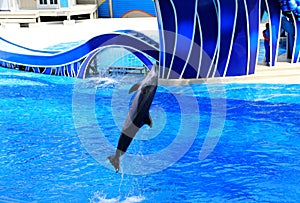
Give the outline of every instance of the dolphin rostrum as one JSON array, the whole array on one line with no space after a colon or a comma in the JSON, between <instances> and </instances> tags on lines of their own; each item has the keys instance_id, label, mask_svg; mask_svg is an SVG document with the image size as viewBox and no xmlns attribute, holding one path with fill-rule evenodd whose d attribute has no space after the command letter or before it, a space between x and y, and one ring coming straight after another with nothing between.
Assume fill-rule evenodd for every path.
<instances>
[{"instance_id":1,"label":"dolphin rostrum","mask_svg":"<svg viewBox=\"0 0 300 203\"><path fill-rule=\"evenodd\" d=\"M137 92L133 100L129 111L123 126L121 134L119 139L118 144L115 155L108 156L109 161L114 167L117 174L120 166L120 157L125 153L131 142L134 137L140 128L145 124L146 124L152 127L152 120L149 111L152 102L157 89L158 81L158 65L156 64L152 66L152 70L148 73L144 80L132 86L128 93Z\"/></svg>"}]
</instances>

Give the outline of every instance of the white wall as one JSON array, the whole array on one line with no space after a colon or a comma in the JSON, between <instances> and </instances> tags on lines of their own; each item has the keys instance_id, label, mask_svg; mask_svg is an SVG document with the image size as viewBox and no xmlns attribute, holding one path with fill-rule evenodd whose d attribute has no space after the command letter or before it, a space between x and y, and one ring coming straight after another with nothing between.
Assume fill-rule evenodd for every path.
<instances>
[{"instance_id":1,"label":"white wall","mask_svg":"<svg viewBox=\"0 0 300 203\"><path fill-rule=\"evenodd\" d=\"M35 2L39 0L19 0L19 8L22 9L37 9L37 3L38 2Z\"/></svg>"},{"instance_id":2,"label":"white wall","mask_svg":"<svg viewBox=\"0 0 300 203\"><path fill-rule=\"evenodd\" d=\"M10 5L9 0L1 0L0 3L0 10L10 10L10 7L9 9Z\"/></svg>"}]
</instances>

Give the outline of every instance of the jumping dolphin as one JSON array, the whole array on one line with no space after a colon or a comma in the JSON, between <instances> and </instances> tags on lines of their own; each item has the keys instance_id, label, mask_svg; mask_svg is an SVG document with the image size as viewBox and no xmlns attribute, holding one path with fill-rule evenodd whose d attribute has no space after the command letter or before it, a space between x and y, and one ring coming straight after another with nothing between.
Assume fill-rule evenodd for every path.
<instances>
[{"instance_id":1,"label":"jumping dolphin","mask_svg":"<svg viewBox=\"0 0 300 203\"><path fill-rule=\"evenodd\" d=\"M137 92L133 100L129 111L123 126L121 134L119 139L118 144L115 155L108 156L109 161L114 167L118 174L120 163L120 157L125 153L131 142L134 137L140 128L145 124L146 124L152 127L152 120L149 111L152 102L157 89L158 81L158 65L156 64L152 66L152 70L148 73L144 80L132 86L130 90L129 89L129 94L135 91Z\"/></svg>"}]
</instances>

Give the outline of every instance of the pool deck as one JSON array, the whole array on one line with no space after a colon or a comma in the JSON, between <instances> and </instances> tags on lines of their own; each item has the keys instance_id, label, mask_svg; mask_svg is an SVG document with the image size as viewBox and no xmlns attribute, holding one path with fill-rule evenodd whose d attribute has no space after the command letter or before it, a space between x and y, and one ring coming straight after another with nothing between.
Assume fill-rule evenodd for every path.
<instances>
[{"instance_id":1,"label":"pool deck","mask_svg":"<svg viewBox=\"0 0 300 203\"><path fill-rule=\"evenodd\" d=\"M78 41L83 40L87 40L95 36L109 32L112 32L116 30L129 29L137 30L143 32L157 34L157 23L156 18L147 17L149 18L98 19L76 21L72 20L65 24L63 22L41 23L34 24L28 28L21 28L17 26L0 26L0 36L15 43L34 49L41 49L61 43ZM300 84L300 63L296 64L292 64L288 62L277 62L275 67L269 67L262 65L257 65L255 74L247 76L230 77L222 78L217 78L194 80L181 80L180 82L162 80L159 82L168 84L169 83L185 84L194 83L255 83Z\"/></svg>"},{"instance_id":2,"label":"pool deck","mask_svg":"<svg viewBox=\"0 0 300 203\"><path fill-rule=\"evenodd\" d=\"M209 84L224 83L258 83L281 84L300 84L300 64L292 64L288 62L277 62L275 67L270 67L262 65L257 65L256 69L254 74L249 75L245 76L227 77L218 78L198 79L175 80L160 80L160 83L168 85L169 84L175 84L179 85L190 84L205 83Z\"/></svg>"}]
</instances>

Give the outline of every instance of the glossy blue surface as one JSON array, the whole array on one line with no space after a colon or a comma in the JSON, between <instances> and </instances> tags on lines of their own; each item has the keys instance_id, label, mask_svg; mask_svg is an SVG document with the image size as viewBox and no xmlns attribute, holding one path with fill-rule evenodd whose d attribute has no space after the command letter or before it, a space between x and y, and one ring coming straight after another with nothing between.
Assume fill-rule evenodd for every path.
<instances>
[{"instance_id":1,"label":"glossy blue surface","mask_svg":"<svg viewBox=\"0 0 300 203\"><path fill-rule=\"evenodd\" d=\"M200 44L203 49L204 54L201 63L204 67L210 67L206 69L200 69L200 71L198 77L202 78L211 77L213 75L215 67L213 60L215 54L217 50L216 48L218 36L218 15L216 9L215 10L216 5L215 5L213 0L210 1L199 1L198 8L199 22L197 23L201 25L206 28L204 29L200 29L201 27L198 28L200 33L202 33L202 40ZM206 19L213 19L209 21L208 21L204 19L208 18Z\"/></svg>"},{"instance_id":2,"label":"glossy blue surface","mask_svg":"<svg viewBox=\"0 0 300 203\"><path fill-rule=\"evenodd\" d=\"M137 76L126 78L90 78L85 80L36 74L0 68L0 202L149 202L297 202L300 198L300 166L300 122L300 85L260 84L233 84L213 86L207 86L203 84L187 86L160 86L150 111L153 119L153 128L143 128L130 147L128 153L143 155L155 153L167 147L178 136L180 120L180 99L188 104L194 97L198 101L200 121L198 126L189 126L199 128L195 139L187 153L174 164L159 172L141 175L116 174L112 168L106 168L91 155L84 146L75 126L73 97L78 88L83 97L89 97L91 88L95 90L95 116L99 125L111 144L116 146L120 131L119 127L124 120L129 106L123 104L128 101L127 97L123 100L115 95L116 90L126 95L134 81L142 79ZM226 105L226 120L220 139L212 153L204 161L199 161L199 152L209 129L213 103ZM98 142L99 131L91 131L91 126L87 126L96 147ZM191 109L188 113L191 123L195 117L195 109ZM106 151L98 152L97 156L106 158ZM133 170L140 167L132 163ZM154 165L161 165L158 160Z\"/></svg>"},{"instance_id":3,"label":"glossy blue surface","mask_svg":"<svg viewBox=\"0 0 300 203\"><path fill-rule=\"evenodd\" d=\"M178 0L156 0L156 5L160 36L160 64L163 70L161 74L161 78L173 79L235 76L253 74L257 60L258 42L260 1L227 0L225 1L199 1L197 0L185 2ZM279 7L279 1L276 5ZM239 64L238 68L235 64Z\"/></svg>"},{"instance_id":4,"label":"glossy blue surface","mask_svg":"<svg viewBox=\"0 0 300 203\"><path fill-rule=\"evenodd\" d=\"M218 77L223 75L227 73L225 72L228 68L228 64L231 57L233 44L235 29L235 28L237 21L237 14L238 8L237 1L235 0L229 0L229 2L221 1L220 2L220 7L221 13L219 14L220 16L220 46L219 57L217 69L217 71L214 75ZM244 55L242 56L246 56L245 53L246 47L243 47L243 51Z\"/></svg>"}]
</instances>

